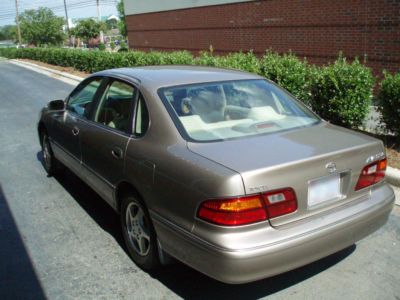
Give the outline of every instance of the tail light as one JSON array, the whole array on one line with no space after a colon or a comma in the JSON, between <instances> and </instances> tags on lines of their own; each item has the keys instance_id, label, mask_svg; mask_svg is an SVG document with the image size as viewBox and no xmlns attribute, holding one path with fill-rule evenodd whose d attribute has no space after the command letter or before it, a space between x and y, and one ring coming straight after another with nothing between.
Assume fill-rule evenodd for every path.
<instances>
[{"instance_id":1,"label":"tail light","mask_svg":"<svg viewBox=\"0 0 400 300\"><path fill-rule=\"evenodd\" d=\"M286 189L268 192L263 195L269 218L273 218L293 212L297 210L297 201L295 193L293 189L289 188Z\"/></svg>"},{"instance_id":2,"label":"tail light","mask_svg":"<svg viewBox=\"0 0 400 300\"><path fill-rule=\"evenodd\" d=\"M287 188L286 189L278 190L261 194L249 196L227 199L208 200L202 203L197 214L199 218L218 225L233 226L243 225L262 221L293 212L297 209L297 200L293 189Z\"/></svg>"},{"instance_id":3,"label":"tail light","mask_svg":"<svg viewBox=\"0 0 400 300\"><path fill-rule=\"evenodd\" d=\"M356 191L361 189L372 185L375 184L384 179L387 165L387 159L385 158L383 159L368 165L364 167L361 173L355 188Z\"/></svg>"},{"instance_id":4,"label":"tail light","mask_svg":"<svg viewBox=\"0 0 400 300\"><path fill-rule=\"evenodd\" d=\"M262 203L260 196L256 195L257 196L243 197L232 199L214 200L210 200L203 202L198 212L198 217L205 220L216 224L232 226L241 225L262 221L267 219L267 215Z\"/></svg>"}]
</instances>

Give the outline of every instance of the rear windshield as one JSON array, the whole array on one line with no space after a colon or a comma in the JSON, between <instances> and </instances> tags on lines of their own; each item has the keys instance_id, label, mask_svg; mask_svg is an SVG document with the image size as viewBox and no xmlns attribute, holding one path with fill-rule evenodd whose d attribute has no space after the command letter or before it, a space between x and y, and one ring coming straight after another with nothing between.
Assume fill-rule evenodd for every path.
<instances>
[{"instance_id":1,"label":"rear windshield","mask_svg":"<svg viewBox=\"0 0 400 300\"><path fill-rule=\"evenodd\" d=\"M184 130L187 135L191 140L204 142L208 141L223 140L261 134L270 133L311 125L319 122L319 118L287 93L275 85L264 80L241 80L239 81L215 82L173 87L161 89L159 93L169 105L180 128Z\"/></svg>"}]
</instances>

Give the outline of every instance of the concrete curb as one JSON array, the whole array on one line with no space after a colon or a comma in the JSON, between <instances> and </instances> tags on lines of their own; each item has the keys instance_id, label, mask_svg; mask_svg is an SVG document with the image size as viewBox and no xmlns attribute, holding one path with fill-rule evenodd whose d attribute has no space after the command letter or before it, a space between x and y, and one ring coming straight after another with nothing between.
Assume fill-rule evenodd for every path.
<instances>
[{"instance_id":1,"label":"concrete curb","mask_svg":"<svg viewBox=\"0 0 400 300\"><path fill-rule=\"evenodd\" d=\"M387 167L386 174L386 178L387 182L395 186L400 187L400 170L395 168L389 167Z\"/></svg>"},{"instance_id":2,"label":"concrete curb","mask_svg":"<svg viewBox=\"0 0 400 300\"><path fill-rule=\"evenodd\" d=\"M62 77L67 79L71 81L75 84L80 82L85 78L78 76L74 75L64 72L45 67L37 65L33 63L23 61L15 60L17 59L13 59L8 61L12 63L38 72L52 77Z\"/></svg>"}]
</instances>

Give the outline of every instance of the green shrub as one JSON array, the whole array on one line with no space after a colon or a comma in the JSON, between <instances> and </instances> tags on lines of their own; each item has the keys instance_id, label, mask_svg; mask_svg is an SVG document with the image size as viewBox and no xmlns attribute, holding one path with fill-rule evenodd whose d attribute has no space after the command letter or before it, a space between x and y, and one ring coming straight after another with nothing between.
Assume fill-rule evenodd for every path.
<instances>
[{"instance_id":1,"label":"green shrub","mask_svg":"<svg viewBox=\"0 0 400 300\"><path fill-rule=\"evenodd\" d=\"M116 46L115 42L113 40L112 42L111 40L110 45L111 50L115 50Z\"/></svg>"},{"instance_id":2,"label":"green shrub","mask_svg":"<svg viewBox=\"0 0 400 300\"><path fill-rule=\"evenodd\" d=\"M265 77L275 82L293 94L297 98L305 103L305 104L310 105L311 97L311 80L312 70L308 65L306 61L302 61L292 54L291 53L282 55L282 56L277 53L268 50L261 59L261 74Z\"/></svg>"},{"instance_id":3,"label":"green shrub","mask_svg":"<svg viewBox=\"0 0 400 300\"><path fill-rule=\"evenodd\" d=\"M311 91L312 95L311 103L314 110L323 118L335 124L346 127L353 128L358 128L362 123L369 111L372 97L372 91L374 83L374 78L372 75L371 70L362 64L356 59L351 64L346 62L346 59L341 56L332 64L319 68L314 73Z\"/></svg>"},{"instance_id":4,"label":"green shrub","mask_svg":"<svg viewBox=\"0 0 400 300\"><path fill-rule=\"evenodd\" d=\"M235 69L260 74L260 63L258 58L251 51L246 53L241 52L237 53L229 53L228 55L224 56L217 57L215 61L215 66L220 67Z\"/></svg>"},{"instance_id":5,"label":"green shrub","mask_svg":"<svg viewBox=\"0 0 400 300\"><path fill-rule=\"evenodd\" d=\"M98 46L99 50L101 51L105 51L106 49L106 47L104 43L100 43Z\"/></svg>"},{"instance_id":6,"label":"green shrub","mask_svg":"<svg viewBox=\"0 0 400 300\"><path fill-rule=\"evenodd\" d=\"M381 119L384 123L386 125L386 129L392 132L400 139L400 72L396 74L392 75L384 71L384 78L380 84L380 90L377 97L378 101L378 109L381 114Z\"/></svg>"},{"instance_id":7,"label":"green shrub","mask_svg":"<svg viewBox=\"0 0 400 300\"><path fill-rule=\"evenodd\" d=\"M163 63L169 65L193 65L195 62L193 55L188 51L177 51L173 52L167 52L163 53L164 59Z\"/></svg>"},{"instance_id":8,"label":"green shrub","mask_svg":"<svg viewBox=\"0 0 400 300\"><path fill-rule=\"evenodd\" d=\"M118 50L125 49L123 50L121 51L127 51L128 49L128 47L125 41L121 41L120 44L120 49Z\"/></svg>"},{"instance_id":9,"label":"green shrub","mask_svg":"<svg viewBox=\"0 0 400 300\"><path fill-rule=\"evenodd\" d=\"M198 54L200 55L194 61L196 65L207 66L216 66L216 57L210 52L206 51L202 51Z\"/></svg>"}]
</instances>

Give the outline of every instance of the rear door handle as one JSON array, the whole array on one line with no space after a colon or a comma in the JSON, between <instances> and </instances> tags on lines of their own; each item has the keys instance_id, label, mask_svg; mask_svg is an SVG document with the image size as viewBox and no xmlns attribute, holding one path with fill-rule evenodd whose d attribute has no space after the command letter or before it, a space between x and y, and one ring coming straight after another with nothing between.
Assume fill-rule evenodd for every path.
<instances>
[{"instance_id":1,"label":"rear door handle","mask_svg":"<svg viewBox=\"0 0 400 300\"><path fill-rule=\"evenodd\" d=\"M76 136L79 134L79 128L75 127L73 127L72 132L73 135Z\"/></svg>"},{"instance_id":2,"label":"rear door handle","mask_svg":"<svg viewBox=\"0 0 400 300\"><path fill-rule=\"evenodd\" d=\"M118 148L119 147L114 147L111 151L112 156L116 159L121 159L123 157L123 153L122 149Z\"/></svg>"}]
</instances>

